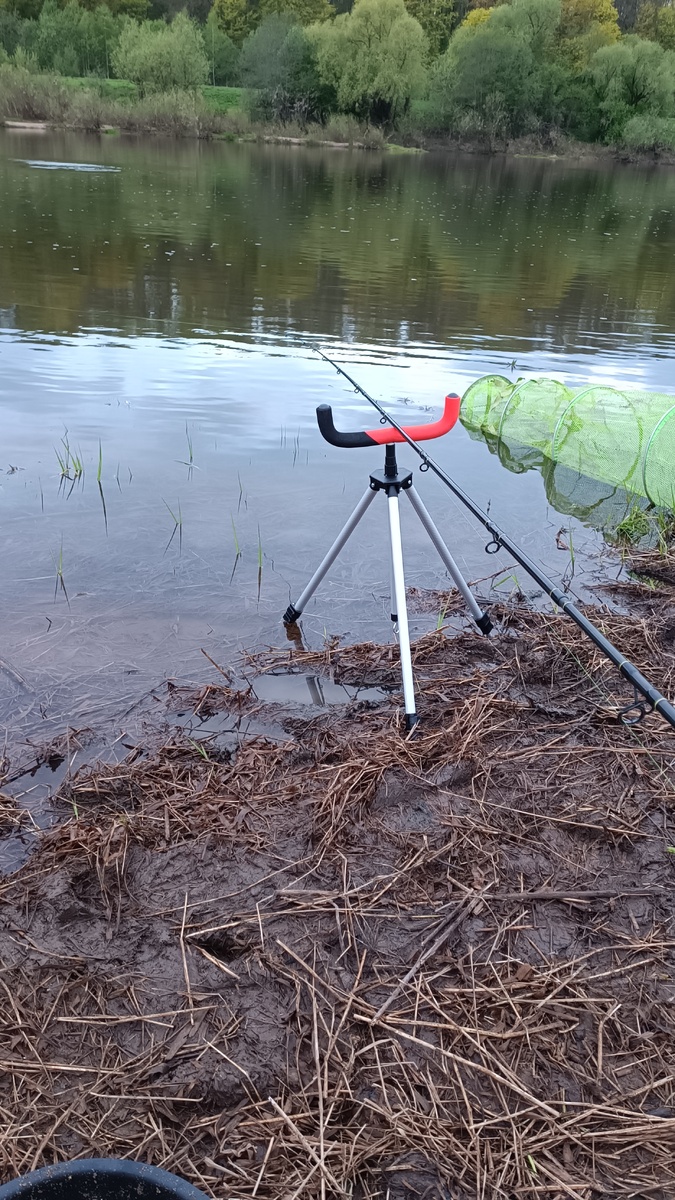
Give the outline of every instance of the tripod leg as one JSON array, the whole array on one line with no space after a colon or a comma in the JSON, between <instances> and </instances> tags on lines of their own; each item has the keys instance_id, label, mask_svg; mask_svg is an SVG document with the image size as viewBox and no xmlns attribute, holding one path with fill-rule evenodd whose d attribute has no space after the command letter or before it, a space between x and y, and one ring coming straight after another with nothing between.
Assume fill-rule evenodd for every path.
<instances>
[{"instance_id":1,"label":"tripod leg","mask_svg":"<svg viewBox=\"0 0 675 1200\"><path fill-rule=\"evenodd\" d=\"M482 610L472 594L457 565L426 508L413 486L411 486L406 493L413 507L459 591L463 597L469 610L481 632L488 635L493 627L488 614Z\"/></svg>"},{"instance_id":2,"label":"tripod leg","mask_svg":"<svg viewBox=\"0 0 675 1200\"><path fill-rule=\"evenodd\" d=\"M398 621L397 606L396 600L395 583L393 557L390 550L390 617L393 625L396 626Z\"/></svg>"},{"instance_id":3,"label":"tripod leg","mask_svg":"<svg viewBox=\"0 0 675 1200\"><path fill-rule=\"evenodd\" d=\"M409 731L416 725L418 718L416 711L407 610L405 592L405 585L398 496L396 489L392 488L388 492L388 510L395 597L395 605L398 617L398 628L406 726Z\"/></svg>"},{"instance_id":4,"label":"tripod leg","mask_svg":"<svg viewBox=\"0 0 675 1200\"><path fill-rule=\"evenodd\" d=\"M283 621L286 625L290 625L297 621L309 600L318 587L377 494L376 490L369 488L364 495L302 593L295 604L290 604L283 616Z\"/></svg>"}]
</instances>

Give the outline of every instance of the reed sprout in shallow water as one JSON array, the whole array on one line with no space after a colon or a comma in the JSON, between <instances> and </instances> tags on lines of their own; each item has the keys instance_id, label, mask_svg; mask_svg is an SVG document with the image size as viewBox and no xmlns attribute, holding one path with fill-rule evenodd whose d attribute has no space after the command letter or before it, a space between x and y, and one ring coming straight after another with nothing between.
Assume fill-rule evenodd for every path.
<instances>
[{"instance_id":1,"label":"reed sprout in shallow water","mask_svg":"<svg viewBox=\"0 0 675 1200\"><path fill-rule=\"evenodd\" d=\"M235 524L233 516L231 514L231 519L235 550L235 556L230 581L231 583L239 561L241 557L241 551L239 543Z\"/></svg>"},{"instance_id":2,"label":"reed sprout in shallow water","mask_svg":"<svg viewBox=\"0 0 675 1200\"><path fill-rule=\"evenodd\" d=\"M199 469L196 465L194 461L193 443L192 438L187 421L186 420L185 429L188 453L188 457L187 460L178 460L184 465L188 467L188 477L190 477L194 469Z\"/></svg>"},{"instance_id":3,"label":"reed sprout in shallow water","mask_svg":"<svg viewBox=\"0 0 675 1200\"><path fill-rule=\"evenodd\" d=\"M63 565L63 543L61 542L58 558L55 560L56 572L54 595L54 602L56 601L59 590L62 591L69 608L70 607L69 600L64 578Z\"/></svg>"},{"instance_id":4,"label":"reed sprout in shallow water","mask_svg":"<svg viewBox=\"0 0 675 1200\"><path fill-rule=\"evenodd\" d=\"M69 496L76 483L84 479L84 469L81 451L74 452L70 446L67 428L61 441L61 449L54 447L60 471L60 487L64 486L66 480L71 481L71 487L68 493Z\"/></svg>"},{"instance_id":5,"label":"reed sprout in shallow water","mask_svg":"<svg viewBox=\"0 0 675 1200\"><path fill-rule=\"evenodd\" d=\"M108 525L107 510L102 485L102 446L99 438L99 450L97 472L97 485L102 506L103 511L106 536L108 536Z\"/></svg>"},{"instance_id":6,"label":"reed sprout in shallow water","mask_svg":"<svg viewBox=\"0 0 675 1200\"><path fill-rule=\"evenodd\" d=\"M164 552L166 554L172 543L177 533L179 542L179 554L182 553L182 537L183 523L181 506L179 500L177 505L178 517L173 511L166 501L163 501L174 522L174 527Z\"/></svg>"}]
</instances>

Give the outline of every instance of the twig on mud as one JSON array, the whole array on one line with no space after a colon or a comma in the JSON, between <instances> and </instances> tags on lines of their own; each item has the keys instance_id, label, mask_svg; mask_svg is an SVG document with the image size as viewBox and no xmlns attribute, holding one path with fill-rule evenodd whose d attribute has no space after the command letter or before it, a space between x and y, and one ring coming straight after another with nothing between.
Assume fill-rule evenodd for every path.
<instances>
[{"instance_id":1,"label":"twig on mud","mask_svg":"<svg viewBox=\"0 0 675 1200\"><path fill-rule=\"evenodd\" d=\"M378 1021L402 993L407 985L427 961L436 954L459 923L473 913L480 911L486 893L484 892L472 898L465 897L458 903L458 911L448 920L444 924L442 931L428 948L424 951L376 1012L372 1019L374 1023Z\"/></svg>"},{"instance_id":2,"label":"twig on mud","mask_svg":"<svg viewBox=\"0 0 675 1200\"><path fill-rule=\"evenodd\" d=\"M187 996L190 1012L190 1024L194 1026L194 1008L191 984L186 952L185 939L185 925L188 902L188 893L186 892L185 897L180 935L180 943L183 968Z\"/></svg>"}]
</instances>

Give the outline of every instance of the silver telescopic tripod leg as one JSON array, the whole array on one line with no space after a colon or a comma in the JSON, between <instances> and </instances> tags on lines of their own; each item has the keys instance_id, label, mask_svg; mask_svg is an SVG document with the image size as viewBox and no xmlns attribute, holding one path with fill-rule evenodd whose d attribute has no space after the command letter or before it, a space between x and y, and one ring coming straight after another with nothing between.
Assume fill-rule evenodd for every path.
<instances>
[{"instance_id":1,"label":"silver telescopic tripod leg","mask_svg":"<svg viewBox=\"0 0 675 1200\"><path fill-rule=\"evenodd\" d=\"M406 491L407 496L442 560L481 632L487 635L493 627L488 614L483 611L472 594L457 565L415 488L411 485Z\"/></svg>"},{"instance_id":2,"label":"silver telescopic tripod leg","mask_svg":"<svg viewBox=\"0 0 675 1200\"><path fill-rule=\"evenodd\" d=\"M309 582L295 604L290 604L283 617L284 623L288 625L293 624L303 612L306 605L335 561L350 536L377 495L377 491L369 487Z\"/></svg>"},{"instance_id":3,"label":"silver telescopic tripod leg","mask_svg":"<svg viewBox=\"0 0 675 1200\"><path fill-rule=\"evenodd\" d=\"M395 605L398 621L398 631L403 687L406 728L410 731L418 721L416 710L406 598L398 496L397 489L392 487L388 491L388 506L391 552L394 585Z\"/></svg>"},{"instance_id":4,"label":"silver telescopic tripod leg","mask_svg":"<svg viewBox=\"0 0 675 1200\"><path fill-rule=\"evenodd\" d=\"M391 553L391 544L390 546L390 617L392 624L396 627L398 620L395 586L394 568L393 557Z\"/></svg>"}]
</instances>

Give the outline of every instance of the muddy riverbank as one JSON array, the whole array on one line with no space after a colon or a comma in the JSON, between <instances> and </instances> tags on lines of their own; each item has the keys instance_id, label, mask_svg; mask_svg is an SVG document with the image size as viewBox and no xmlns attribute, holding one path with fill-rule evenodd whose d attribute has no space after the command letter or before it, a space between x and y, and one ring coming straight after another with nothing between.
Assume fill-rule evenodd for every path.
<instances>
[{"instance_id":1,"label":"muddy riverbank","mask_svg":"<svg viewBox=\"0 0 675 1200\"><path fill-rule=\"evenodd\" d=\"M218 672L198 691L170 688L162 715L116 766L87 766L64 781L56 798L63 819L0 892L0 981L8 997L0 1021L3 1179L55 1159L98 1154L137 1157L177 1171L214 1196L414 1195L474 1197L486 1184L493 1197L672 1195L675 1173L672 733L654 714L632 729L617 719L630 696L570 622L514 604L496 609L497 634L488 641L469 631L432 631L415 644L415 665L423 723L416 738L402 737L396 650L370 643L266 654L248 662L252 688L236 688ZM667 693L675 680L673 585L651 573L648 585L625 584L632 614L596 613L604 628ZM290 671L381 691L320 712L258 699L254 676ZM452 623L457 597L434 595ZM7 799L4 822L25 819Z\"/></svg>"}]
</instances>

